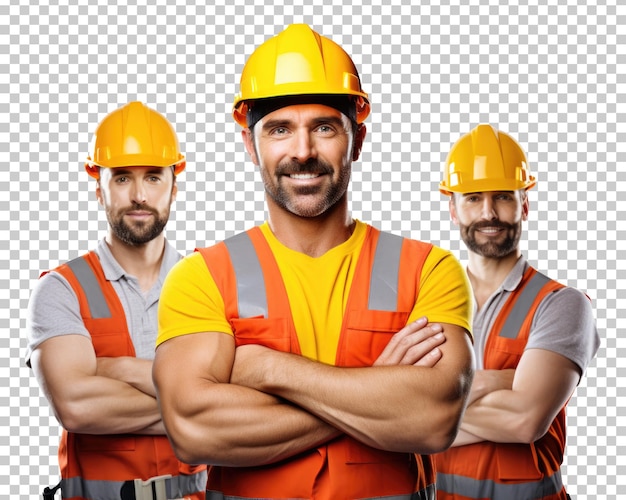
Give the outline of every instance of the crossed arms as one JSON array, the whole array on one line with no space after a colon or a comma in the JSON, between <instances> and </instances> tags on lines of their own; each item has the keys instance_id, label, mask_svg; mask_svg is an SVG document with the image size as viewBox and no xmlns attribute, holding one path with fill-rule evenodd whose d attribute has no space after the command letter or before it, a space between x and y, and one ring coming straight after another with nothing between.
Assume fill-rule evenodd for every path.
<instances>
[{"instance_id":1,"label":"crossed arms","mask_svg":"<svg viewBox=\"0 0 626 500\"><path fill-rule=\"evenodd\" d=\"M445 323L431 325L423 318L410 324L395 335L372 367L344 368L327 365L295 355L276 351L257 345L235 347L234 337L223 333L208 332L185 335L168 340L158 347L153 369L153 375L165 425L177 455L182 461L231 466L252 466L273 463L314 447L342 434L347 434L368 445L390 451L422 453L433 453L449 447L456 434L471 382L473 361L469 337L462 327Z\"/></svg>"},{"instance_id":2,"label":"crossed arms","mask_svg":"<svg viewBox=\"0 0 626 500\"><path fill-rule=\"evenodd\" d=\"M165 433L157 403L151 375L152 361L131 357L97 358L91 340L87 337L76 333L51 338L42 343L31 355L31 366L58 420L66 430L77 433L102 434L134 433L155 435Z\"/></svg>"}]
</instances>

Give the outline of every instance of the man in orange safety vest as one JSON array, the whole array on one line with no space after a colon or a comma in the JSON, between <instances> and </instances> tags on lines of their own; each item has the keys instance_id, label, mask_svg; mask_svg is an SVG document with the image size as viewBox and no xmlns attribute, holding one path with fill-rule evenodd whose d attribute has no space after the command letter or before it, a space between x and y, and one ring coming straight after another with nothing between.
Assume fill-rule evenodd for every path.
<instances>
[{"instance_id":1,"label":"man in orange safety vest","mask_svg":"<svg viewBox=\"0 0 626 500\"><path fill-rule=\"evenodd\" d=\"M472 285L475 301L473 328L477 368L460 431L451 449L436 456L438 500L528 500L539 499L554 500L567 498L560 471L565 448L566 430L565 407L586 368L598 349L599 341L590 301L581 291L560 284L534 269L521 253L519 246L523 222L529 217L530 205L527 191L535 185L525 154L519 145L511 136L482 123L456 142L449 153L440 190L451 198L449 205L452 221L459 226L461 236L468 249L467 273Z\"/></svg>"},{"instance_id":2,"label":"man in orange safety vest","mask_svg":"<svg viewBox=\"0 0 626 500\"><path fill-rule=\"evenodd\" d=\"M177 191L176 176L185 169L185 157L180 153L178 139L172 126L163 115L139 102L132 102L106 115L97 128L85 169L96 181L96 197L106 212L109 228L107 235L94 250L43 274L32 294L29 304L27 360L63 428L59 451L62 497L66 499L163 499L182 498L198 500L205 498L206 466L184 464L177 459L165 433L158 406L151 373L157 329L157 308L162 284L168 272L182 256L165 240L163 232ZM45 495L54 496L54 489L46 488Z\"/></svg>"},{"instance_id":3,"label":"man in orange safety vest","mask_svg":"<svg viewBox=\"0 0 626 500\"><path fill-rule=\"evenodd\" d=\"M370 104L353 61L340 46L305 25L292 25L257 48L245 65L233 110L247 151L263 180L269 217L265 223L183 259L171 272L164 285L159 312L159 334L154 373L166 429L178 454L188 461L211 464L206 498L306 498L335 500L365 498L434 499L434 472L429 454L446 448L454 439L471 380L470 291L465 272L451 253L433 245L384 232L349 216L348 188L352 164L360 156Z\"/></svg>"}]
</instances>

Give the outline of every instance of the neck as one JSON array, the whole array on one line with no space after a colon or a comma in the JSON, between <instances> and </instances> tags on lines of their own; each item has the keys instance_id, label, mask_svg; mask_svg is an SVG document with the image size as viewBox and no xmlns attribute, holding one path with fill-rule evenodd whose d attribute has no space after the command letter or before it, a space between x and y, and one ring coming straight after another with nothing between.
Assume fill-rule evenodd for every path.
<instances>
[{"instance_id":1,"label":"neck","mask_svg":"<svg viewBox=\"0 0 626 500\"><path fill-rule=\"evenodd\" d=\"M468 259L469 263L467 269L469 278L477 305L478 309L480 309L497 288L501 285L517 262L522 253L517 248L513 253L501 258L493 258L485 257L469 251Z\"/></svg>"},{"instance_id":2,"label":"neck","mask_svg":"<svg viewBox=\"0 0 626 500\"><path fill-rule=\"evenodd\" d=\"M300 252L312 257L319 257L331 249L347 241L352 234L355 224L347 209L347 200L345 198L327 212L317 217L308 218L297 216L278 207L270 202L268 206L268 223L273 233L282 244L295 251Z\"/></svg>"},{"instance_id":3,"label":"neck","mask_svg":"<svg viewBox=\"0 0 626 500\"><path fill-rule=\"evenodd\" d=\"M137 278L141 288L144 292L149 290L159 277L165 246L165 236L161 234L151 241L139 246L131 246L119 240L110 230L106 238L106 242L113 256L123 269L127 273Z\"/></svg>"}]
</instances>

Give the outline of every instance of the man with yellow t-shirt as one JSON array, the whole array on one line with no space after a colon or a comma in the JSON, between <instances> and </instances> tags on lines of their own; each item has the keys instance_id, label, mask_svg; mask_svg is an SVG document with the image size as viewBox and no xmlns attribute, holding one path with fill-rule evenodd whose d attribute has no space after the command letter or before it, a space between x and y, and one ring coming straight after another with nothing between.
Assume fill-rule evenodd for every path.
<instances>
[{"instance_id":1,"label":"man with yellow t-shirt","mask_svg":"<svg viewBox=\"0 0 626 500\"><path fill-rule=\"evenodd\" d=\"M473 373L470 327L471 301L466 274L452 254L433 245L382 232L349 216L347 194L352 162L358 160L366 131L363 123L371 109L353 62L340 46L303 25L293 25L257 48L243 69L240 94L235 99L233 116L241 126L245 148L263 176L269 215L266 223L185 258L169 273L160 299L158 344L153 374L167 432L181 460L211 464L206 498L298 498L343 499L390 497L401 499L434 499L434 472L429 454L447 449L456 434Z\"/></svg>"}]
</instances>

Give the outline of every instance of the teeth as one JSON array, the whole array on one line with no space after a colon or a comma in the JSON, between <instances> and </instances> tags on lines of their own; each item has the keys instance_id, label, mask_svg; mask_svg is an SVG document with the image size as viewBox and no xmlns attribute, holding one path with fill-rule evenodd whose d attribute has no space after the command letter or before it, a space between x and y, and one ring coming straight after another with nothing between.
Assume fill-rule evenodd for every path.
<instances>
[{"instance_id":1,"label":"teeth","mask_svg":"<svg viewBox=\"0 0 626 500\"><path fill-rule=\"evenodd\" d=\"M291 173L290 178L297 179L312 179L318 177L318 175L317 174L303 173L301 174L292 174Z\"/></svg>"},{"instance_id":2,"label":"teeth","mask_svg":"<svg viewBox=\"0 0 626 500\"><path fill-rule=\"evenodd\" d=\"M499 229L497 228L483 228L478 230L481 232L486 233L494 233L499 232Z\"/></svg>"}]
</instances>

